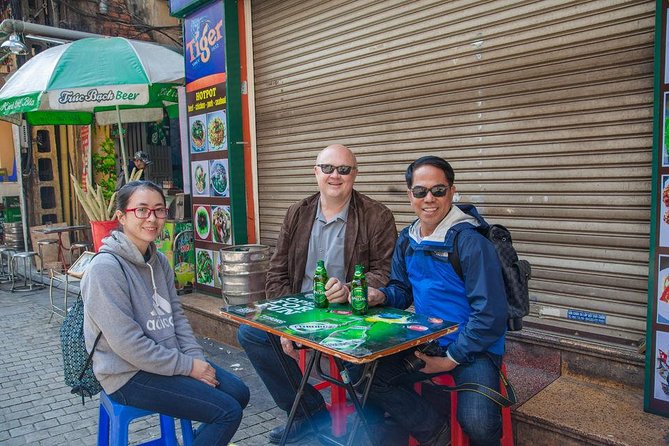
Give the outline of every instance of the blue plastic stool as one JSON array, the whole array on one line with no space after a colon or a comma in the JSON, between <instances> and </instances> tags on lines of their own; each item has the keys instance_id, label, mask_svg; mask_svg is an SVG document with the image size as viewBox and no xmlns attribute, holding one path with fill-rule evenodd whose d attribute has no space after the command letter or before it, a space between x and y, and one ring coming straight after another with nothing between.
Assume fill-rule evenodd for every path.
<instances>
[{"instance_id":1,"label":"blue plastic stool","mask_svg":"<svg viewBox=\"0 0 669 446\"><path fill-rule=\"evenodd\" d=\"M156 413L113 402L103 390L100 394L99 424L98 431L98 446L128 446L128 428L132 420ZM174 422L174 418L163 414L159 414L160 420L161 437L137 446L178 446ZM194 438L191 420L180 419L184 446L191 446Z\"/></svg>"}]
</instances>

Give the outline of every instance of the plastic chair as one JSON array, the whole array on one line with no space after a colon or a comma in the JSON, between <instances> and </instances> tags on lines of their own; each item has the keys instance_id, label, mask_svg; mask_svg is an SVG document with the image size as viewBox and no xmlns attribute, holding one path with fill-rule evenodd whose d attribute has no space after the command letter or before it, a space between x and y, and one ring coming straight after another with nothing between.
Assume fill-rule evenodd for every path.
<instances>
[{"instance_id":1,"label":"plastic chair","mask_svg":"<svg viewBox=\"0 0 669 446\"><path fill-rule=\"evenodd\" d=\"M156 413L120 404L112 401L103 390L100 395L98 438L98 446L128 446L128 428L132 420L154 414ZM174 422L174 418L159 413L161 436L137 446L178 446ZM181 423L183 446L192 446L194 435L191 420L180 419Z\"/></svg>"},{"instance_id":2,"label":"plastic chair","mask_svg":"<svg viewBox=\"0 0 669 446\"><path fill-rule=\"evenodd\" d=\"M332 384L326 381L323 381L316 384L313 388L320 390L330 388L330 396L331 402L326 405L332 420L332 424L331 431L333 436L338 437L346 434L346 428L347 416L355 410L352 404L347 402L346 395L346 390L344 387ZM299 367L303 372L306 366L306 348L299 350ZM326 354L321 355L329 360L329 373L332 374L337 370L336 364L333 357ZM343 379L337 372L335 378L339 380Z\"/></svg>"},{"instance_id":3,"label":"plastic chair","mask_svg":"<svg viewBox=\"0 0 669 446\"><path fill-rule=\"evenodd\" d=\"M469 439L462 429L457 419L457 392L453 391L450 396L451 400L450 415L451 437L451 446L469 446ZM502 407L502 436L499 443L503 446L514 446L511 412L510 407ZM455 383L451 374L443 374L431 379L432 382L439 385L454 387ZM414 390L419 394L421 394L423 382L414 383ZM408 446L417 446L420 444L412 437L410 436ZM506 377L506 368L503 363L501 369L502 374ZM501 394L507 396L502 383L500 383Z\"/></svg>"}]
</instances>

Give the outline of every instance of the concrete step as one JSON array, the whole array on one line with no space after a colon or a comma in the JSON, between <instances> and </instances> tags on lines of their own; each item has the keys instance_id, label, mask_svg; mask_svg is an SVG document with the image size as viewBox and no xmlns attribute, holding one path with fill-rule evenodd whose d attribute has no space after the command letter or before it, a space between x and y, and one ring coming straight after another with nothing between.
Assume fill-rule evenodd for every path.
<instances>
[{"instance_id":1,"label":"concrete step","mask_svg":"<svg viewBox=\"0 0 669 446\"><path fill-rule=\"evenodd\" d=\"M188 294L181 295L182 306L196 335L209 338L217 342L223 343L237 347L240 347L236 339L236 335L238 324L223 318L220 314L220 308L226 303L223 299L195 292Z\"/></svg>"},{"instance_id":2,"label":"concrete step","mask_svg":"<svg viewBox=\"0 0 669 446\"><path fill-rule=\"evenodd\" d=\"M640 446L667 445L669 437L669 419L643 412L644 356L633 348L560 336L537 330L526 329L508 335L506 361L509 379L515 387L519 402L513 410L515 446L531 445L562 446L589 445L611 445Z\"/></svg>"},{"instance_id":3,"label":"concrete step","mask_svg":"<svg viewBox=\"0 0 669 446\"><path fill-rule=\"evenodd\" d=\"M669 432L669 419L643 412L643 390L633 388L617 388L591 382L572 376L563 376L554 381L538 393L515 409L513 416L516 446L566 446L589 445L644 446L666 445Z\"/></svg>"}]
</instances>

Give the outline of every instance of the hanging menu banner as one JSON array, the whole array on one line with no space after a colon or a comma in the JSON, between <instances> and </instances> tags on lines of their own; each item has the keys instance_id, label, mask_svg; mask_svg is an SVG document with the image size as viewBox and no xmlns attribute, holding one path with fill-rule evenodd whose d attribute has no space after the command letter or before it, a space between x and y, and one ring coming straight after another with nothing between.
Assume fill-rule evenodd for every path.
<instances>
[{"instance_id":1,"label":"hanging menu banner","mask_svg":"<svg viewBox=\"0 0 669 446\"><path fill-rule=\"evenodd\" d=\"M217 1L197 11L184 21L184 41L186 72L186 96L189 136L194 234L195 246L196 286L198 290L221 295L221 284L220 280L221 262L220 249L233 243L230 195L228 129L226 87L224 6L222 1Z\"/></svg>"},{"instance_id":2,"label":"hanging menu banner","mask_svg":"<svg viewBox=\"0 0 669 446\"><path fill-rule=\"evenodd\" d=\"M644 410L669 417L669 365L668 361L669 349L669 69L667 21L669 0L656 0L655 80L653 164L653 173L651 199L651 227L650 246L646 349L646 369Z\"/></svg>"}]
</instances>

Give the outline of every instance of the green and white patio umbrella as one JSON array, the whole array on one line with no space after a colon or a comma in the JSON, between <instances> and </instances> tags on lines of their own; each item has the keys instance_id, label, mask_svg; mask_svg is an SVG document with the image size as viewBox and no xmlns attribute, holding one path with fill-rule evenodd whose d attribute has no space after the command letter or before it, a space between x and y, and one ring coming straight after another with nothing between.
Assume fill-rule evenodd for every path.
<instances>
[{"instance_id":1,"label":"green and white patio umbrella","mask_svg":"<svg viewBox=\"0 0 669 446\"><path fill-rule=\"evenodd\" d=\"M0 91L0 119L16 119L24 115L30 125L81 125L92 124L94 115L99 124L130 122L148 122L161 119L164 107L172 117L176 113L177 93L174 87L183 83L184 75L184 64L182 55L158 45L116 37L84 38L83 39L48 49L34 56L10 77ZM121 137L121 147L124 169L127 164L125 149Z\"/></svg>"}]
</instances>

